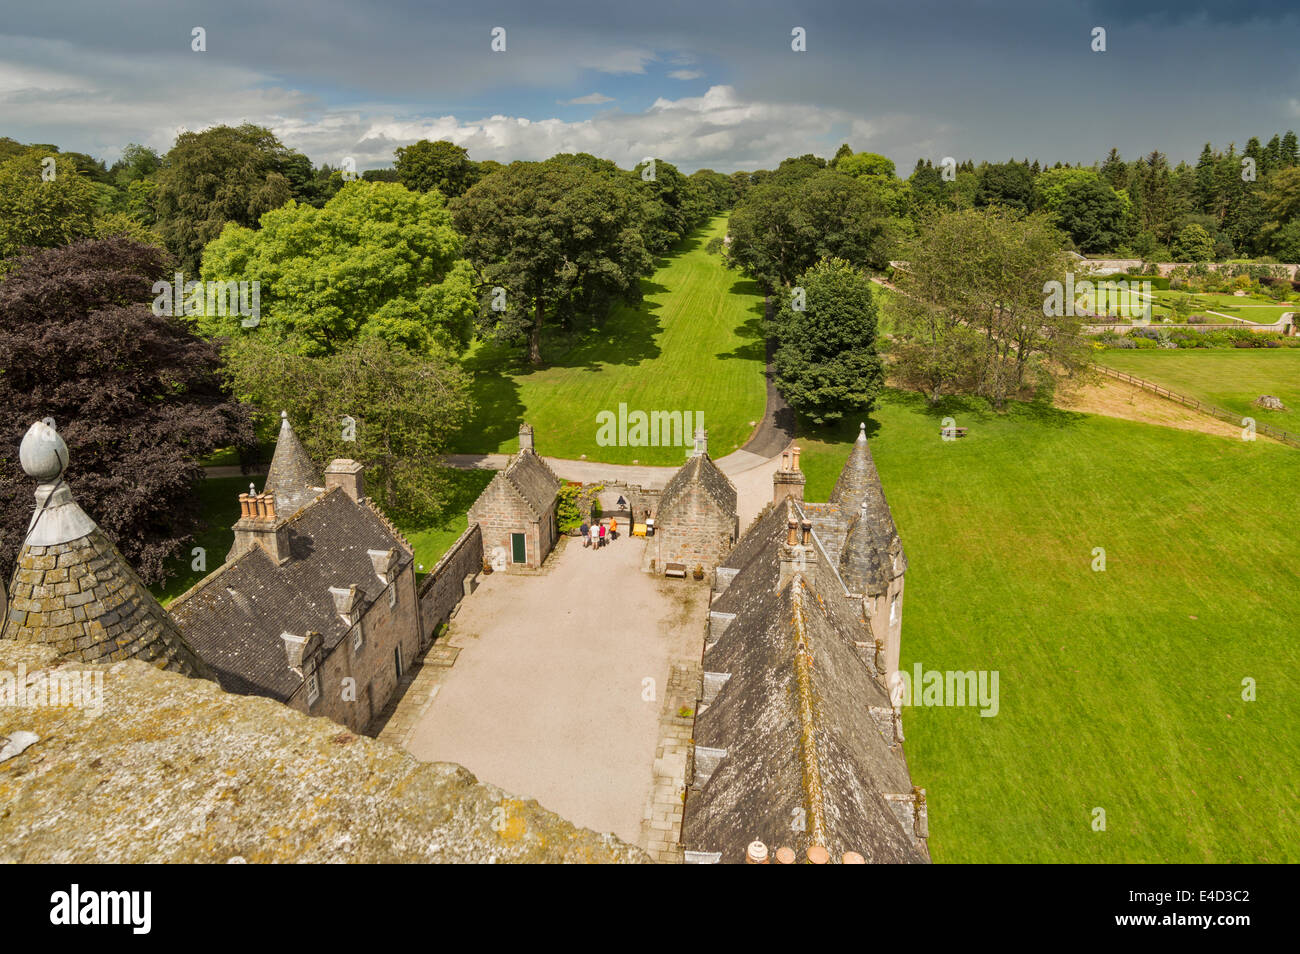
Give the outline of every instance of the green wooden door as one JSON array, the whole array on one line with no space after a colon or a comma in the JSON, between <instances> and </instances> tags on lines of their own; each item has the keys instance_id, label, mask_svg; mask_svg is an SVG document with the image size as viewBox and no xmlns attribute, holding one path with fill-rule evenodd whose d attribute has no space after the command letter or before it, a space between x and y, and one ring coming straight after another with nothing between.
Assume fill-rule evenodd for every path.
<instances>
[{"instance_id":1,"label":"green wooden door","mask_svg":"<svg viewBox=\"0 0 1300 954\"><path fill-rule=\"evenodd\" d=\"M512 562L518 564L522 564L526 563L526 552L525 535L521 533L511 533L512 549Z\"/></svg>"}]
</instances>

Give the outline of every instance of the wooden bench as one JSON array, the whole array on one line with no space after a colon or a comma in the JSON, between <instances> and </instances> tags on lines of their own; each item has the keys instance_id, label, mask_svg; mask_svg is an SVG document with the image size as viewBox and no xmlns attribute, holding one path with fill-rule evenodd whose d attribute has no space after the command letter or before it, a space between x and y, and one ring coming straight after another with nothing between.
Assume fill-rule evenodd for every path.
<instances>
[{"instance_id":1,"label":"wooden bench","mask_svg":"<svg viewBox=\"0 0 1300 954\"><path fill-rule=\"evenodd\" d=\"M958 438L966 436L967 432L967 427L954 427L952 428L941 428L941 436L946 436L951 433L954 437Z\"/></svg>"},{"instance_id":2,"label":"wooden bench","mask_svg":"<svg viewBox=\"0 0 1300 954\"><path fill-rule=\"evenodd\" d=\"M685 579L687 574L687 569L685 565L680 563L667 563L664 567L664 575L668 577L675 577Z\"/></svg>"}]
</instances>

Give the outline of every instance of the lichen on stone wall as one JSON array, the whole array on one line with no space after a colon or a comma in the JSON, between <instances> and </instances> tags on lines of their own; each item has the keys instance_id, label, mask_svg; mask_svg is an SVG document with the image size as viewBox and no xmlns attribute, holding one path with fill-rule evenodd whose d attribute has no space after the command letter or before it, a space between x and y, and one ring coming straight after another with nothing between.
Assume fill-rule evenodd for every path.
<instances>
[{"instance_id":1,"label":"lichen on stone wall","mask_svg":"<svg viewBox=\"0 0 1300 954\"><path fill-rule=\"evenodd\" d=\"M642 851L613 837L578 828L533 802L516 799L450 763L421 763L397 747L356 735L328 719L310 718L268 699L227 694L214 683L165 672L135 660L97 666L62 663L50 648L0 639L0 687L0 739L21 732L35 733L39 740L0 763L0 862L227 862L642 863L651 860ZM74 670L102 674L102 699L81 699L81 706L27 705L14 698L15 677L25 670L27 683Z\"/></svg>"}]
</instances>

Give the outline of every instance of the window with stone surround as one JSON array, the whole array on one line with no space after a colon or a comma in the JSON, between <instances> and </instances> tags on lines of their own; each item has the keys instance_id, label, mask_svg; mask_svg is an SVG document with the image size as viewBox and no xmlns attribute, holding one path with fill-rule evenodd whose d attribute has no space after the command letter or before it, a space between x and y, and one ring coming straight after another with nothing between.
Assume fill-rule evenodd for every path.
<instances>
[{"instance_id":1,"label":"window with stone surround","mask_svg":"<svg viewBox=\"0 0 1300 954\"><path fill-rule=\"evenodd\" d=\"M315 704L320 695L320 687L318 673L312 672L307 679L307 698L309 707Z\"/></svg>"},{"instance_id":2,"label":"window with stone surround","mask_svg":"<svg viewBox=\"0 0 1300 954\"><path fill-rule=\"evenodd\" d=\"M397 600L397 591L395 582L388 585L388 606L391 608L395 607Z\"/></svg>"},{"instance_id":3,"label":"window with stone surround","mask_svg":"<svg viewBox=\"0 0 1300 954\"><path fill-rule=\"evenodd\" d=\"M354 654L360 650L364 643L364 626L362 622L358 622L354 629L353 634L352 645Z\"/></svg>"}]
</instances>

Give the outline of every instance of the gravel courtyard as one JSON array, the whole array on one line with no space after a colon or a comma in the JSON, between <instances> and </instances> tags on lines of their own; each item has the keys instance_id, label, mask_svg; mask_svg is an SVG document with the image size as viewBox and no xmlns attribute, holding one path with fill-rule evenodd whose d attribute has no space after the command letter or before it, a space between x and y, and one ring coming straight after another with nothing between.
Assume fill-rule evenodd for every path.
<instances>
[{"instance_id":1,"label":"gravel courtyard","mask_svg":"<svg viewBox=\"0 0 1300 954\"><path fill-rule=\"evenodd\" d=\"M640 843L642 815L651 786L660 712L673 659L700 660L708 591L703 583L655 578L638 570L645 541L624 536L599 551L582 548L581 538L564 538L539 574L496 573L484 578L477 592L464 601L447 638L461 653L409 737L408 748L418 759L458 762L484 780L522 797L534 799L578 825ZM647 678L653 679L653 699L645 687Z\"/></svg>"}]
</instances>

